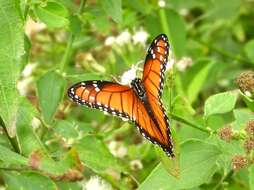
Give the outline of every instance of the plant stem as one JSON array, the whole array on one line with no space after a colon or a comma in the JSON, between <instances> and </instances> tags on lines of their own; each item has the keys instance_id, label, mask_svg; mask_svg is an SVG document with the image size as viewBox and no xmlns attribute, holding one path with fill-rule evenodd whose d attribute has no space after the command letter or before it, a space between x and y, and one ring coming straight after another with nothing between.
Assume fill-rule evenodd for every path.
<instances>
[{"instance_id":1,"label":"plant stem","mask_svg":"<svg viewBox=\"0 0 254 190\"><path fill-rule=\"evenodd\" d=\"M81 14L83 11L85 4L86 4L86 0L81 0L79 9L78 13Z\"/></svg>"},{"instance_id":2,"label":"plant stem","mask_svg":"<svg viewBox=\"0 0 254 190\"><path fill-rule=\"evenodd\" d=\"M24 13L23 17L24 19L24 23L26 21L27 17L30 7L28 3L26 2Z\"/></svg>"},{"instance_id":3,"label":"plant stem","mask_svg":"<svg viewBox=\"0 0 254 190\"><path fill-rule=\"evenodd\" d=\"M175 115L171 113L170 115L173 120L183 123L189 126L199 130L201 131L209 134L216 133L216 132L208 128L203 128L186 120L183 118Z\"/></svg>"},{"instance_id":4,"label":"plant stem","mask_svg":"<svg viewBox=\"0 0 254 190\"><path fill-rule=\"evenodd\" d=\"M60 63L61 66L60 71L63 72L67 63L68 63L72 53L72 45L75 38L75 35L71 32L70 31L70 35L68 39L67 46L64 53L63 57L61 61L61 65ZM87 0L81 0L79 9L78 14L81 14L83 11L86 1Z\"/></svg>"},{"instance_id":5,"label":"plant stem","mask_svg":"<svg viewBox=\"0 0 254 190\"><path fill-rule=\"evenodd\" d=\"M20 152L17 140L14 136L13 139L9 134L4 122L0 116L0 124L2 127L4 131L4 133L5 133L13 148L16 153L20 153Z\"/></svg>"},{"instance_id":6,"label":"plant stem","mask_svg":"<svg viewBox=\"0 0 254 190\"><path fill-rule=\"evenodd\" d=\"M67 45L65 52L61 61L61 72L63 72L67 63L68 63L70 57L72 52L72 44L74 40L75 36L71 33L68 40Z\"/></svg>"},{"instance_id":7,"label":"plant stem","mask_svg":"<svg viewBox=\"0 0 254 190\"><path fill-rule=\"evenodd\" d=\"M209 44L200 40L194 40L196 41L202 45L203 45L216 52L220 54L225 57L227 57L231 59L235 60L249 64L253 64L251 62L244 58L240 56L237 56L217 47Z\"/></svg>"},{"instance_id":8,"label":"plant stem","mask_svg":"<svg viewBox=\"0 0 254 190\"><path fill-rule=\"evenodd\" d=\"M170 37L170 33L169 28L167 21L167 17L164 9L160 9L159 12L160 20L163 32Z\"/></svg>"}]
</instances>

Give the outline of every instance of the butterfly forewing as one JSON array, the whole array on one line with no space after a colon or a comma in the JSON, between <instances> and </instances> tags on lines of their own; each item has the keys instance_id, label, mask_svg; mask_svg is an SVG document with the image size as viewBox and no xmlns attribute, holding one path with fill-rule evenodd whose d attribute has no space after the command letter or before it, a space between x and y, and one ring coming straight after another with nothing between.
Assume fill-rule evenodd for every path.
<instances>
[{"instance_id":1,"label":"butterfly forewing","mask_svg":"<svg viewBox=\"0 0 254 190\"><path fill-rule=\"evenodd\" d=\"M169 44L166 35L162 34L155 38L149 48L147 54L145 61L143 74L143 78L142 80L145 87L147 91L150 91L154 96L159 97L161 96L163 86L164 82L164 75L166 68L167 60L168 62Z\"/></svg>"}]
</instances>

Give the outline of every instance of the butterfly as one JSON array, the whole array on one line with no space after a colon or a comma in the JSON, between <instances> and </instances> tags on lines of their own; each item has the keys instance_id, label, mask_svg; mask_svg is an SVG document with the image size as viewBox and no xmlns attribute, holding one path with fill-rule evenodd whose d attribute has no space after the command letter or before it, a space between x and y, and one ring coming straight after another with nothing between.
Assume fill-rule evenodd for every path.
<instances>
[{"instance_id":1,"label":"butterfly","mask_svg":"<svg viewBox=\"0 0 254 190\"><path fill-rule=\"evenodd\" d=\"M100 110L122 118L122 119L134 122L139 132L147 139L153 143L160 146L166 153L170 157L174 157L172 140L169 125L169 121L162 104L161 97L164 81L164 77L170 48L166 34L159 34L152 42L147 52L145 60L142 79L136 78L132 80L130 86L121 85L121 84L109 81L98 80L82 81L70 87L68 91L68 96L76 103Z\"/></svg>"}]
</instances>

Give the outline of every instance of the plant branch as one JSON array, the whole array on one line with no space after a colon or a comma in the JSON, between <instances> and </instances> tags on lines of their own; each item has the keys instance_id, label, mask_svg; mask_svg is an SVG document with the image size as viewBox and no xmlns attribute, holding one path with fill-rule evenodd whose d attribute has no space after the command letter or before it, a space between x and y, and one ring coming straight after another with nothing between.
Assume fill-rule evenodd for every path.
<instances>
[{"instance_id":1,"label":"plant branch","mask_svg":"<svg viewBox=\"0 0 254 190\"><path fill-rule=\"evenodd\" d=\"M235 60L249 64L253 64L251 62L243 57L239 56L239 55L237 56L217 47L207 43L200 40L194 40L196 41L202 45L203 45L216 52L220 54L225 57L227 57L231 59Z\"/></svg>"},{"instance_id":2,"label":"plant branch","mask_svg":"<svg viewBox=\"0 0 254 190\"><path fill-rule=\"evenodd\" d=\"M194 128L206 133L210 134L217 133L209 128L204 128L192 123L189 121L188 121L185 119L179 116L177 116L171 113L170 115L173 120L186 124L186 125Z\"/></svg>"}]
</instances>

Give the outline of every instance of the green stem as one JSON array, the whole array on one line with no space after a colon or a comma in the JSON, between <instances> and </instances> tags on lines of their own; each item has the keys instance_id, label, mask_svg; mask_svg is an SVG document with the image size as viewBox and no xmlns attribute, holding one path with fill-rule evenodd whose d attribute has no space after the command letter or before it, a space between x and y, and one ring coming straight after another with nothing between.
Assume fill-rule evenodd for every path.
<instances>
[{"instance_id":1,"label":"green stem","mask_svg":"<svg viewBox=\"0 0 254 190\"><path fill-rule=\"evenodd\" d=\"M4 131L4 132L6 135L13 148L16 153L20 153L20 152L17 140L14 136L13 139L9 134L4 122L0 116L0 124L2 127Z\"/></svg>"},{"instance_id":2,"label":"green stem","mask_svg":"<svg viewBox=\"0 0 254 190\"><path fill-rule=\"evenodd\" d=\"M79 9L78 13L81 14L83 11L85 4L86 4L86 0L81 0Z\"/></svg>"},{"instance_id":3,"label":"green stem","mask_svg":"<svg viewBox=\"0 0 254 190\"><path fill-rule=\"evenodd\" d=\"M63 57L61 61L61 66L60 71L63 72L67 63L68 63L72 53L72 45L75 38L75 35L72 33L70 33L70 35L68 39L67 46L64 53ZM78 14L81 14L82 13L86 3L86 0L81 0L79 9Z\"/></svg>"},{"instance_id":4,"label":"green stem","mask_svg":"<svg viewBox=\"0 0 254 190\"><path fill-rule=\"evenodd\" d=\"M74 40L75 36L71 33L68 40L66 49L65 50L63 57L61 61L61 72L63 72L67 63L68 63L72 52L72 44Z\"/></svg>"},{"instance_id":5,"label":"green stem","mask_svg":"<svg viewBox=\"0 0 254 190\"><path fill-rule=\"evenodd\" d=\"M218 53L225 57L227 57L231 59L235 60L249 64L253 64L251 62L244 58L240 56L235 56L235 55L223 50L224 49L221 49L215 46L209 44L200 40L194 40L201 44Z\"/></svg>"},{"instance_id":6,"label":"green stem","mask_svg":"<svg viewBox=\"0 0 254 190\"><path fill-rule=\"evenodd\" d=\"M167 17L164 9L160 9L159 12L160 20L163 32L169 36L170 38L170 34L169 27L167 21Z\"/></svg>"},{"instance_id":7,"label":"green stem","mask_svg":"<svg viewBox=\"0 0 254 190\"><path fill-rule=\"evenodd\" d=\"M24 16L24 23L26 21L27 17L30 7L28 3L26 2L24 13L23 18Z\"/></svg>"},{"instance_id":8,"label":"green stem","mask_svg":"<svg viewBox=\"0 0 254 190\"><path fill-rule=\"evenodd\" d=\"M190 122L181 117L177 116L173 114L170 114L171 118L176 121L183 123L191 127L192 127L201 131L209 134L216 133L216 132L208 128L204 128Z\"/></svg>"}]
</instances>

